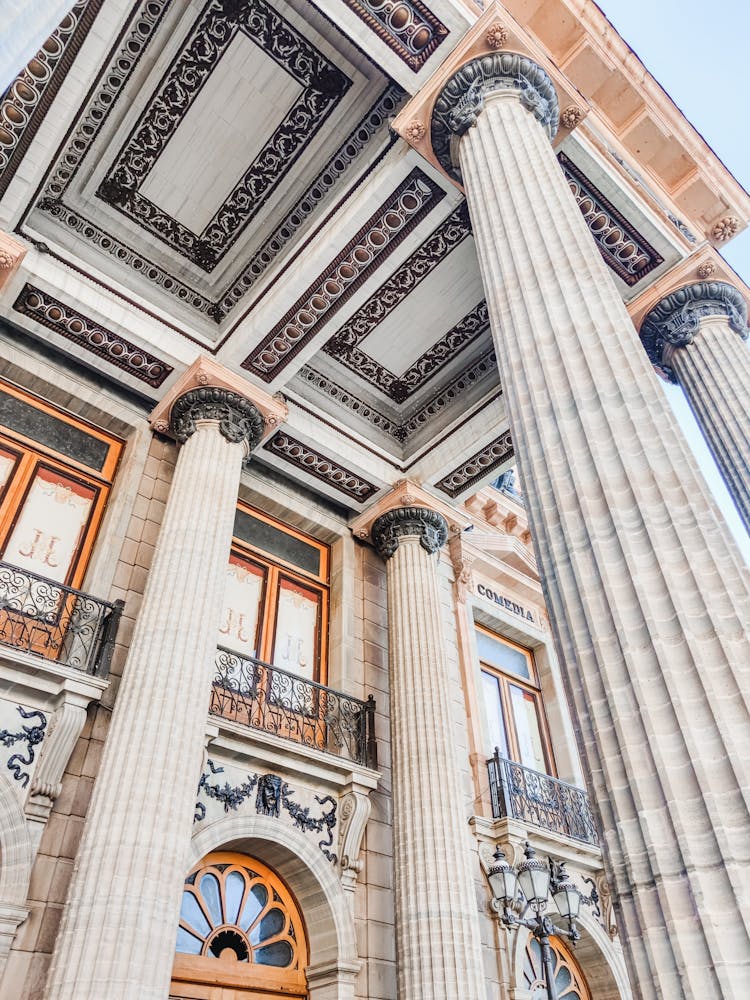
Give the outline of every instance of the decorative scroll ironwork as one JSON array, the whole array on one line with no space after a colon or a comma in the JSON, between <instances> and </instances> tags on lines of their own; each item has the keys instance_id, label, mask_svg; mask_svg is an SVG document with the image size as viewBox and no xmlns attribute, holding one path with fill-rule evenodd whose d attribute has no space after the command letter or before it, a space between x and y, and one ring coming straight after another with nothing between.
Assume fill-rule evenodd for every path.
<instances>
[{"instance_id":1,"label":"decorative scroll ironwork","mask_svg":"<svg viewBox=\"0 0 750 1000\"><path fill-rule=\"evenodd\" d=\"M371 695L366 702L285 671L259 660L219 647L209 709L210 713L370 767L377 766L374 726L375 702Z\"/></svg>"},{"instance_id":2,"label":"decorative scroll ironwork","mask_svg":"<svg viewBox=\"0 0 750 1000\"><path fill-rule=\"evenodd\" d=\"M35 758L35 747L43 741L48 720L45 714L37 710L27 711L19 704L17 709L23 720L28 720L36 717L37 722L28 726L22 725L20 731L13 733L6 729L0 731L0 745L7 747L13 746L18 742L25 742L27 757L20 753L14 753L7 761L7 768L12 771L15 780L21 782L22 787L27 787L30 776L29 772L22 769L30 766Z\"/></svg>"},{"instance_id":3,"label":"decorative scroll ironwork","mask_svg":"<svg viewBox=\"0 0 750 1000\"><path fill-rule=\"evenodd\" d=\"M498 818L513 818L585 843L598 845L599 840L588 797L585 791L558 779L535 771L502 757L497 750L495 755L487 761L493 817Z\"/></svg>"},{"instance_id":4,"label":"decorative scroll ironwork","mask_svg":"<svg viewBox=\"0 0 750 1000\"><path fill-rule=\"evenodd\" d=\"M0 562L0 643L97 676L107 675L123 605L122 601L109 603L72 588L4 562Z\"/></svg>"},{"instance_id":5,"label":"decorative scroll ironwork","mask_svg":"<svg viewBox=\"0 0 750 1000\"><path fill-rule=\"evenodd\" d=\"M296 827L305 832L325 833L325 838L317 844L325 857L334 864L338 856L330 850L333 844L333 831L336 823L337 801L333 796L315 796L315 801L322 806L329 806L318 817L310 816L310 808L302 806L293 800L294 790L279 776L271 773L247 775L247 780L240 785L230 786L228 782L211 784L208 780L211 774L223 774L224 768L207 759L208 771L204 771L198 785L198 796L204 793L206 797L222 802L225 812L237 810L256 790L255 810L259 814L278 819L282 808L289 814ZM203 803L197 801L194 817L195 823L206 818L206 808Z\"/></svg>"}]
</instances>

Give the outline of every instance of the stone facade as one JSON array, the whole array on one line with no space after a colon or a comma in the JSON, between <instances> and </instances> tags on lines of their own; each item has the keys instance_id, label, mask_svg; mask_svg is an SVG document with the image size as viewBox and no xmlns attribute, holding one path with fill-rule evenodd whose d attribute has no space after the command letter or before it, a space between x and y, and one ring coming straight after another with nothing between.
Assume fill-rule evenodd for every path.
<instances>
[{"instance_id":1,"label":"stone facade","mask_svg":"<svg viewBox=\"0 0 750 1000\"><path fill-rule=\"evenodd\" d=\"M9 1000L236 1000L261 995L318 1000L526 1000L546 996L545 975L573 1000L734 997L750 963L741 910L747 863L748 575L663 399L653 365L683 387L741 512L748 513L747 290L714 250L750 220L750 200L592 6L571 0L465 6L443 0L305 5L289 1L196 5L80 0L0 102L9 152L0 156L0 477L0 993ZM524 899L494 900L488 879L502 858L521 872L532 852L583 901L575 926L548 904L557 937Z\"/></svg>"}]
</instances>

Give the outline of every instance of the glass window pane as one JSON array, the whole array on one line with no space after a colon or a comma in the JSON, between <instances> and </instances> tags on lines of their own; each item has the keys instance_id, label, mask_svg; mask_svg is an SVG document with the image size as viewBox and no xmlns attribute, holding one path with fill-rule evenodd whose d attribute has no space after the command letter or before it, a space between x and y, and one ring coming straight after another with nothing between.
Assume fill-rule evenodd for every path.
<instances>
[{"instance_id":1,"label":"glass window pane","mask_svg":"<svg viewBox=\"0 0 750 1000\"><path fill-rule=\"evenodd\" d=\"M13 530L3 552L3 558L8 562L64 584L74 563L97 491L92 487L77 481L52 468L40 465L34 476Z\"/></svg>"},{"instance_id":2,"label":"glass window pane","mask_svg":"<svg viewBox=\"0 0 750 1000\"><path fill-rule=\"evenodd\" d=\"M0 425L10 429L90 468L99 471L103 469L110 447L109 443L87 433L83 429L57 417L52 414L0 389Z\"/></svg>"},{"instance_id":3,"label":"glass window pane","mask_svg":"<svg viewBox=\"0 0 750 1000\"><path fill-rule=\"evenodd\" d=\"M219 883L215 875L209 873L202 877L200 883L200 891L209 911L209 914L214 926L223 923Z\"/></svg>"},{"instance_id":4,"label":"glass window pane","mask_svg":"<svg viewBox=\"0 0 750 1000\"><path fill-rule=\"evenodd\" d=\"M245 655L253 657L258 655L258 637L260 614L265 591L266 573L264 568L232 552L228 566L222 623L219 632L219 644Z\"/></svg>"},{"instance_id":5,"label":"glass window pane","mask_svg":"<svg viewBox=\"0 0 750 1000\"><path fill-rule=\"evenodd\" d=\"M268 902L268 894L266 889L263 885L257 884L252 887L244 905L242 915L238 923L242 930L247 932Z\"/></svg>"},{"instance_id":6,"label":"glass window pane","mask_svg":"<svg viewBox=\"0 0 750 1000\"><path fill-rule=\"evenodd\" d=\"M497 678L486 671L482 671L482 682L487 720L492 749L498 748L502 756L509 757L508 744L502 706L500 684Z\"/></svg>"},{"instance_id":7,"label":"glass window pane","mask_svg":"<svg viewBox=\"0 0 750 1000\"><path fill-rule=\"evenodd\" d=\"M264 916L260 922L251 932L250 939L253 945L261 944L264 941L275 936L283 931L286 921L285 913L279 907L272 907Z\"/></svg>"},{"instance_id":8,"label":"glass window pane","mask_svg":"<svg viewBox=\"0 0 750 1000\"><path fill-rule=\"evenodd\" d=\"M528 655L524 652L496 637L492 636L481 630L477 629L476 634L477 647L480 660L489 665L514 674L528 680L532 680Z\"/></svg>"},{"instance_id":9,"label":"glass window pane","mask_svg":"<svg viewBox=\"0 0 750 1000\"><path fill-rule=\"evenodd\" d=\"M201 953L203 942L186 931L183 927L178 927L176 950L179 953L198 955Z\"/></svg>"},{"instance_id":10,"label":"glass window pane","mask_svg":"<svg viewBox=\"0 0 750 1000\"><path fill-rule=\"evenodd\" d=\"M533 694L515 685L509 685L510 694L521 764L541 773L547 773L547 767L545 759L537 709L537 699Z\"/></svg>"},{"instance_id":11,"label":"glass window pane","mask_svg":"<svg viewBox=\"0 0 750 1000\"><path fill-rule=\"evenodd\" d=\"M275 666L311 680L317 678L318 662L320 593L302 586L285 578L281 578L279 584L278 605L273 660Z\"/></svg>"},{"instance_id":12,"label":"glass window pane","mask_svg":"<svg viewBox=\"0 0 750 1000\"><path fill-rule=\"evenodd\" d=\"M283 968L291 964L293 956L293 951L291 945L286 941L282 940L261 948L254 952L254 959L258 964Z\"/></svg>"},{"instance_id":13,"label":"glass window pane","mask_svg":"<svg viewBox=\"0 0 750 1000\"><path fill-rule=\"evenodd\" d=\"M236 923L245 888L245 880L241 873L236 871L232 871L227 875L225 885L226 923Z\"/></svg>"},{"instance_id":14,"label":"glass window pane","mask_svg":"<svg viewBox=\"0 0 750 1000\"><path fill-rule=\"evenodd\" d=\"M207 936L211 931L211 927L194 895L190 892L184 891L180 915L180 920L191 927L199 935L203 937Z\"/></svg>"},{"instance_id":15,"label":"glass window pane","mask_svg":"<svg viewBox=\"0 0 750 1000\"><path fill-rule=\"evenodd\" d=\"M321 571L319 549L300 538L253 516L247 511L238 509L235 516L234 535L255 548L281 559L287 563L315 576L319 576Z\"/></svg>"},{"instance_id":16,"label":"glass window pane","mask_svg":"<svg viewBox=\"0 0 750 1000\"><path fill-rule=\"evenodd\" d=\"M11 477L18 459L18 454L4 448L0 447L0 500Z\"/></svg>"}]
</instances>

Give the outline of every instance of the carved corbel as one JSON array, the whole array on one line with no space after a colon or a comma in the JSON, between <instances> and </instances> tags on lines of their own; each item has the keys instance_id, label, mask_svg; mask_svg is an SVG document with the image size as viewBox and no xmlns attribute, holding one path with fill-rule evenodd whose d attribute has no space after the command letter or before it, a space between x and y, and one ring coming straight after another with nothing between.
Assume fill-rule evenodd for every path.
<instances>
[{"instance_id":1,"label":"carved corbel","mask_svg":"<svg viewBox=\"0 0 750 1000\"><path fill-rule=\"evenodd\" d=\"M456 599L460 602L464 602L473 585L473 571L474 557L464 551L461 535L452 537L448 545L455 576Z\"/></svg>"},{"instance_id":2,"label":"carved corbel","mask_svg":"<svg viewBox=\"0 0 750 1000\"><path fill-rule=\"evenodd\" d=\"M45 823L56 799L60 793L63 774L85 723L87 713L85 707L68 702L60 706L54 714L47 731L36 770L31 785L25 811L29 818L40 823Z\"/></svg>"},{"instance_id":3,"label":"carved corbel","mask_svg":"<svg viewBox=\"0 0 750 1000\"><path fill-rule=\"evenodd\" d=\"M349 790L341 800L340 813L339 851L342 885L347 890L354 891L357 879L364 866L359 857L364 831L371 812L371 805L368 795L363 791Z\"/></svg>"}]
</instances>

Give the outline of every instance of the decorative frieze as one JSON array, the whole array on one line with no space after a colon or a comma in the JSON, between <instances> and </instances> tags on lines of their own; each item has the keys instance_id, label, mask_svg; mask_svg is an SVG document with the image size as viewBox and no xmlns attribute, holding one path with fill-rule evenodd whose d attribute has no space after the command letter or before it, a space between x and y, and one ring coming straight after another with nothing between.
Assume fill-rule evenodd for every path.
<instances>
[{"instance_id":1,"label":"decorative frieze","mask_svg":"<svg viewBox=\"0 0 750 1000\"><path fill-rule=\"evenodd\" d=\"M298 468L358 502L363 503L378 491L378 487L348 470L333 460L325 456L283 432L278 432L264 445L264 449L276 455Z\"/></svg>"},{"instance_id":2,"label":"decorative frieze","mask_svg":"<svg viewBox=\"0 0 750 1000\"><path fill-rule=\"evenodd\" d=\"M435 484L437 488L452 498L465 491L496 468L513 458L514 454L510 431L507 431L475 453L458 467Z\"/></svg>"},{"instance_id":3,"label":"decorative frieze","mask_svg":"<svg viewBox=\"0 0 750 1000\"><path fill-rule=\"evenodd\" d=\"M461 181L459 165L453 162L451 151L452 137L461 135L474 125L483 108L485 95L504 90L517 90L523 106L537 118L552 139L557 133L559 118L558 100L554 85L545 71L536 63L522 55L504 51L478 57L463 65L446 83L438 96L433 108L431 136L433 150L440 164L452 178Z\"/></svg>"},{"instance_id":4,"label":"decorative frieze","mask_svg":"<svg viewBox=\"0 0 750 1000\"><path fill-rule=\"evenodd\" d=\"M207 420L218 421L220 434L231 443L247 442L246 460L260 441L265 427L263 416L254 404L239 394L223 387L204 385L188 391L176 400L170 412L170 427L177 441L184 444L196 431L197 422Z\"/></svg>"},{"instance_id":5,"label":"decorative frieze","mask_svg":"<svg viewBox=\"0 0 750 1000\"><path fill-rule=\"evenodd\" d=\"M400 425L340 385L332 379L307 364L300 369L298 376L312 386L362 418L367 421L379 430L400 440Z\"/></svg>"},{"instance_id":6,"label":"decorative frieze","mask_svg":"<svg viewBox=\"0 0 750 1000\"><path fill-rule=\"evenodd\" d=\"M251 354L242 362L242 367L253 372L269 383L285 368L314 335L381 264L419 222L445 195L445 191L416 167L390 197L366 223Z\"/></svg>"},{"instance_id":7,"label":"decorative frieze","mask_svg":"<svg viewBox=\"0 0 750 1000\"><path fill-rule=\"evenodd\" d=\"M172 366L90 319L46 292L27 283L12 306L14 310L35 320L60 335L139 380L157 389L173 371Z\"/></svg>"},{"instance_id":8,"label":"decorative frieze","mask_svg":"<svg viewBox=\"0 0 750 1000\"><path fill-rule=\"evenodd\" d=\"M564 174L584 218L605 262L627 285L632 286L663 262L663 258L627 220L617 210L566 155L560 152L558 158Z\"/></svg>"},{"instance_id":9,"label":"decorative frieze","mask_svg":"<svg viewBox=\"0 0 750 1000\"><path fill-rule=\"evenodd\" d=\"M447 27L437 18L421 0L344 0L347 6L369 26L408 67L416 73L449 34Z\"/></svg>"},{"instance_id":10,"label":"decorative frieze","mask_svg":"<svg viewBox=\"0 0 750 1000\"><path fill-rule=\"evenodd\" d=\"M315 800L322 808L319 816L310 816L310 807L304 807L293 798L295 792L280 776L268 773L248 774L245 781L232 787L228 781L211 783L210 776L224 773L224 768L207 759L207 770L202 773L198 786L198 795L221 802L225 812L237 810L255 794L255 813L273 818L279 818L283 809L290 817L297 828L304 832L324 833L324 838L317 844L326 859L335 864L339 858L331 849L333 845L333 832L336 825L338 802L330 795L314 796ZM201 822L206 817L206 805L198 800L193 822Z\"/></svg>"},{"instance_id":11,"label":"decorative frieze","mask_svg":"<svg viewBox=\"0 0 750 1000\"><path fill-rule=\"evenodd\" d=\"M97 195L208 273L216 266L267 201L353 82L264 0L256 0L251 4L229 5L209 3L193 27L188 38L98 190ZM240 30L301 85L301 92L283 120L265 141L255 159L202 232L195 233L144 196L139 190L202 88Z\"/></svg>"},{"instance_id":12,"label":"decorative frieze","mask_svg":"<svg viewBox=\"0 0 750 1000\"><path fill-rule=\"evenodd\" d=\"M390 559L398 549L401 537L418 537L422 548L431 554L437 552L446 542L448 535L448 526L444 517L436 511L421 507L411 506L394 508L379 516L372 526L371 536L374 547L381 557L386 560Z\"/></svg>"},{"instance_id":13,"label":"decorative frieze","mask_svg":"<svg viewBox=\"0 0 750 1000\"><path fill-rule=\"evenodd\" d=\"M49 109L102 4L102 0L78 0L37 53L11 84L0 102L0 197L4 194L24 155Z\"/></svg>"}]
</instances>

